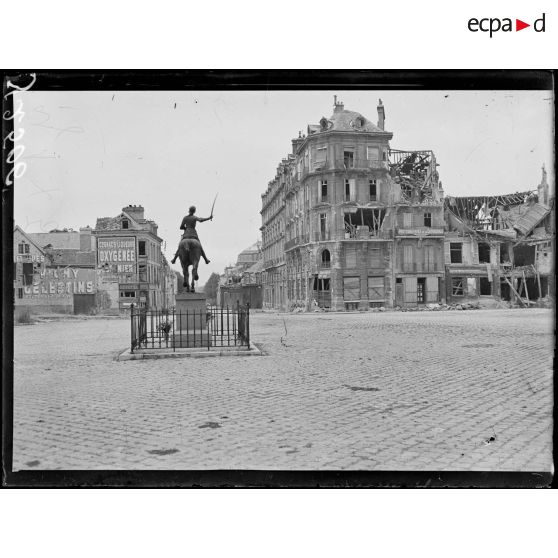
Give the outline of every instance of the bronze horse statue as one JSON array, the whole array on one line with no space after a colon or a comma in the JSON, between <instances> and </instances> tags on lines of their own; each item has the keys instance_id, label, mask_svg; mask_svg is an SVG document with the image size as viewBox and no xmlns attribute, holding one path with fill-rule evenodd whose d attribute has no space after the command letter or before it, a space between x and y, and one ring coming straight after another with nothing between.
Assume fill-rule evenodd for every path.
<instances>
[{"instance_id":1,"label":"bronze horse statue","mask_svg":"<svg viewBox=\"0 0 558 558\"><path fill-rule=\"evenodd\" d=\"M184 279L183 286L187 290L185 291L195 293L195 283L199 278L197 271L202 249L201 244L198 239L190 238L184 238L179 242L178 254L182 268ZM192 278L191 285L189 285L189 266L192 266Z\"/></svg>"}]
</instances>

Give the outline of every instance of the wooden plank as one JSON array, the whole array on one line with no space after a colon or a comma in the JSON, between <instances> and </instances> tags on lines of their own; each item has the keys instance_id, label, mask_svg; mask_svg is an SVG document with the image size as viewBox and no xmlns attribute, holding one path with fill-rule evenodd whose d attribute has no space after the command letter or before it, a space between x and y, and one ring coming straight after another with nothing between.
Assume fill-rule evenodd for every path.
<instances>
[{"instance_id":1,"label":"wooden plank","mask_svg":"<svg viewBox=\"0 0 558 558\"><path fill-rule=\"evenodd\" d=\"M510 288L512 291L516 296L521 305L525 307L526 306L520 296L506 276L504 276L504 278L510 287Z\"/></svg>"},{"instance_id":2,"label":"wooden plank","mask_svg":"<svg viewBox=\"0 0 558 558\"><path fill-rule=\"evenodd\" d=\"M526 281L525 273L526 272L522 271L523 281L524 289L528 303L530 300L527 286Z\"/></svg>"}]
</instances>

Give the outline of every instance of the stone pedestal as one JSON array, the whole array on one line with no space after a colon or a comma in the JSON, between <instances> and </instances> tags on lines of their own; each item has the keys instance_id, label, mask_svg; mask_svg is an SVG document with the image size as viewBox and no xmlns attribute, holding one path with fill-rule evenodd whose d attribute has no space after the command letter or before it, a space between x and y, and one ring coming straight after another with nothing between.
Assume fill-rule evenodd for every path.
<instances>
[{"instance_id":1,"label":"stone pedestal","mask_svg":"<svg viewBox=\"0 0 558 558\"><path fill-rule=\"evenodd\" d=\"M187 329L197 329L206 330L206 296L202 293L181 293L176 295L176 301L175 310L176 318L175 331L179 330L183 331Z\"/></svg>"},{"instance_id":2,"label":"stone pedestal","mask_svg":"<svg viewBox=\"0 0 558 558\"><path fill-rule=\"evenodd\" d=\"M207 319L206 296L202 293L181 293L176 295L175 316L175 323L173 340L173 344L177 347L206 347L210 342L207 331Z\"/></svg>"}]
</instances>

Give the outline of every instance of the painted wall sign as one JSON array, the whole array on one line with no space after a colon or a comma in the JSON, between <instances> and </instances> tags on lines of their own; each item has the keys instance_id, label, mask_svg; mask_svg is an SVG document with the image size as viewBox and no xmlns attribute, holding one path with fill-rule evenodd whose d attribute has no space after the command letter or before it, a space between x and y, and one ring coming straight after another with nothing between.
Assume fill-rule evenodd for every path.
<instances>
[{"instance_id":1,"label":"painted wall sign","mask_svg":"<svg viewBox=\"0 0 558 558\"><path fill-rule=\"evenodd\" d=\"M41 254L24 254L26 255L17 254L16 257L16 262L25 262L23 263L32 262L44 262L45 260L45 256Z\"/></svg>"},{"instance_id":2,"label":"painted wall sign","mask_svg":"<svg viewBox=\"0 0 558 558\"><path fill-rule=\"evenodd\" d=\"M33 284L24 286L23 289L24 298L30 298L69 297L74 294L92 294L96 292L95 271L92 269L86 269L67 267L58 269L50 268L44 269L33 275Z\"/></svg>"},{"instance_id":3,"label":"painted wall sign","mask_svg":"<svg viewBox=\"0 0 558 558\"><path fill-rule=\"evenodd\" d=\"M132 271L133 265L137 261L136 248L136 242L134 237L122 237L118 238L97 238L98 265L102 266L105 264L116 264L124 268L118 272Z\"/></svg>"}]
</instances>

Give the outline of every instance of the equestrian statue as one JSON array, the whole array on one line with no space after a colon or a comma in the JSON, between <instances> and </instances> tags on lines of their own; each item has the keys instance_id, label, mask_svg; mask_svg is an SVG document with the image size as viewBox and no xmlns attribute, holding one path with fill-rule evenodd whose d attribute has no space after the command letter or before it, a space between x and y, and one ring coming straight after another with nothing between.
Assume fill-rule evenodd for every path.
<instances>
[{"instance_id":1,"label":"equestrian statue","mask_svg":"<svg viewBox=\"0 0 558 558\"><path fill-rule=\"evenodd\" d=\"M184 231L177 250L171 262L173 265L179 257L184 277L183 286L187 292L195 293L195 281L199 280L198 271L199 258L203 257L206 264L211 263L204 251L196 231L196 223L208 221L213 219L213 214L214 200L210 217L202 218L195 215L196 207L192 205L189 209L189 214L184 217L179 228ZM189 286L189 267L192 266L192 280Z\"/></svg>"}]
</instances>

